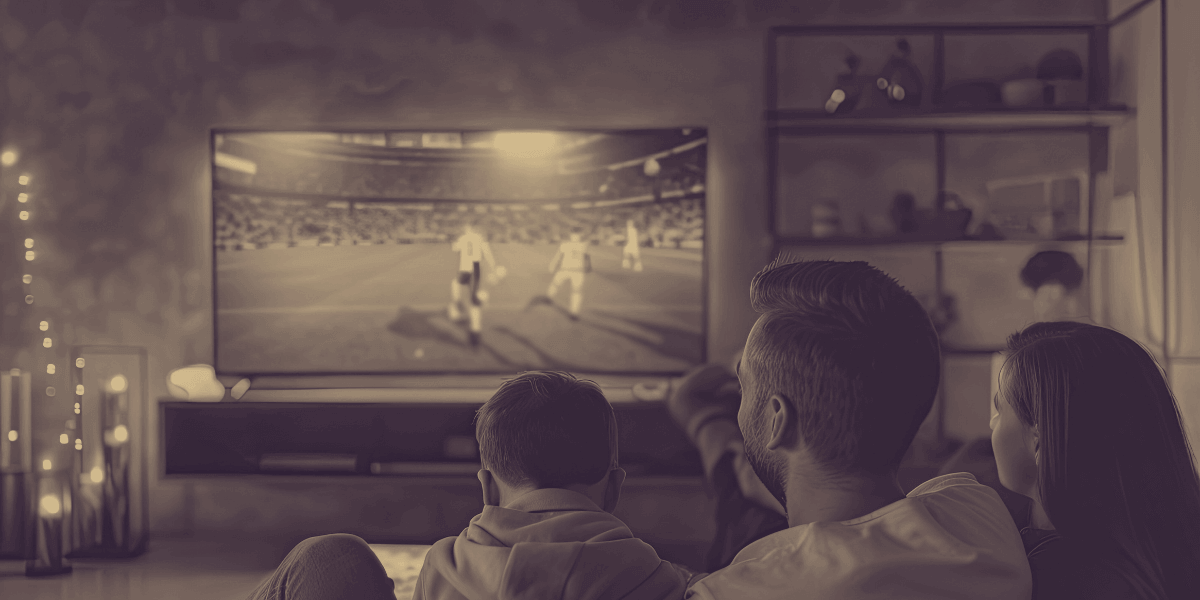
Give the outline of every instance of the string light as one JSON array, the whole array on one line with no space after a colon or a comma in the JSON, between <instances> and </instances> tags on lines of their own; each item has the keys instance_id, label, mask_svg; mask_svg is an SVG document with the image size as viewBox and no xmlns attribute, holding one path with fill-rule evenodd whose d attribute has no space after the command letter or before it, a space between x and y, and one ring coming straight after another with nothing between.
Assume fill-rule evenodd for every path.
<instances>
[{"instance_id":1,"label":"string light","mask_svg":"<svg viewBox=\"0 0 1200 600\"><path fill-rule=\"evenodd\" d=\"M9 150L0 153L0 164L7 167L15 164L19 158L17 152Z\"/></svg>"},{"instance_id":2,"label":"string light","mask_svg":"<svg viewBox=\"0 0 1200 600\"><path fill-rule=\"evenodd\" d=\"M18 179L18 183L21 185L28 185L30 181L30 177L27 175L21 175Z\"/></svg>"},{"instance_id":3,"label":"string light","mask_svg":"<svg viewBox=\"0 0 1200 600\"><path fill-rule=\"evenodd\" d=\"M19 215L18 215L20 220L28 220L29 218L29 212L27 211L20 211Z\"/></svg>"},{"instance_id":4,"label":"string light","mask_svg":"<svg viewBox=\"0 0 1200 600\"><path fill-rule=\"evenodd\" d=\"M70 441L68 433L64 433L60 435L60 442L63 446L64 445L68 444Z\"/></svg>"},{"instance_id":5,"label":"string light","mask_svg":"<svg viewBox=\"0 0 1200 600\"><path fill-rule=\"evenodd\" d=\"M31 274L26 274L22 276L22 280L24 284L28 285L32 283L33 278Z\"/></svg>"},{"instance_id":6,"label":"string light","mask_svg":"<svg viewBox=\"0 0 1200 600\"><path fill-rule=\"evenodd\" d=\"M40 322L39 327L41 331L47 331L49 328L49 322L44 320Z\"/></svg>"},{"instance_id":7,"label":"string light","mask_svg":"<svg viewBox=\"0 0 1200 600\"><path fill-rule=\"evenodd\" d=\"M34 240L31 238L26 238L24 243L26 248L29 249L29 248L33 248L34 244Z\"/></svg>"},{"instance_id":8,"label":"string light","mask_svg":"<svg viewBox=\"0 0 1200 600\"><path fill-rule=\"evenodd\" d=\"M34 251L30 250L25 253L25 257L27 261L32 261L34 260L36 255Z\"/></svg>"},{"instance_id":9,"label":"string light","mask_svg":"<svg viewBox=\"0 0 1200 600\"><path fill-rule=\"evenodd\" d=\"M56 368L54 364L47 364L46 369L47 374L53 375L56 371Z\"/></svg>"},{"instance_id":10,"label":"string light","mask_svg":"<svg viewBox=\"0 0 1200 600\"><path fill-rule=\"evenodd\" d=\"M18 194L18 202L23 203L27 203L29 198L27 193L22 192Z\"/></svg>"}]
</instances>

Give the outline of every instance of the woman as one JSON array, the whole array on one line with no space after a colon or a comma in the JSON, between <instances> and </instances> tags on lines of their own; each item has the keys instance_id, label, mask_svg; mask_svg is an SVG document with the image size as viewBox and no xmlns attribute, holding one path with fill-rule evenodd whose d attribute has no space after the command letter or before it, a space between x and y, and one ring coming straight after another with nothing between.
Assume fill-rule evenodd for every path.
<instances>
[{"instance_id":1,"label":"woman","mask_svg":"<svg viewBox=\"0 0 1200 600\"><path fill-rule=\"evenodd\" d=\"M1029 527L1022 530L1034 578L1034 598L1092 598L1191 599L1200 597L1200 483L1176 403L1155 360L1141 345L1115 331L1079 322L1037 323L1010 337L991 424L993 445L1002 485L1032 499Z\"/></svg>"}]
</instances>

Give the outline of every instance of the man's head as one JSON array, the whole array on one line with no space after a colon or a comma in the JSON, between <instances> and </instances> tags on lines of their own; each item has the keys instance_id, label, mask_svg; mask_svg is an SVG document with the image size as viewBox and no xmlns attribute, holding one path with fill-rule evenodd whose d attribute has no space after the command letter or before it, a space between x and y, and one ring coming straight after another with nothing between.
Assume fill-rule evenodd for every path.
<instances>
[{"instance_id":1,"label":"man's head","mask_svg":"<svg viewBox=\"0 0 1200 600\"><path fill-rule=\"evenodd\" d=\"M761 315L750 334L738 368L743 394L738 420L745 440L747 459L768 489L785 506L788 474L798 459L828 483L863 476L893 476L932 406L940 379L940 346L934 327L920 303L891 277L863 262L814 261L783 264L778 260L755 276L751 286L752 306Z\"/></svg>"},{"instance_id":2,"label":"man's head","mask_svg":"<svg viewBox=\"0 0 1200 600\"><path fill-rule=\"evenodd\" d=\"M623 474L617 463L617 432L614 412L598 385L591 381L578 379L568 372L525 372L504 383L476 414L476 432L483 470L479 475L484 486L485 504L501 504L500 495L513 496L539 488L567 488L583 492L596 491L598 503L606 510L612 510L605 503L615 504L620 485Z\"/></svg>"},{"instance_id":3,"label":"man's head","mask_svg":"<svg viewBox=\"0 0 1200 600\"><path fill-rule=\"evenodd\" d=\"M1021 282L1033 293L1035 321L1049 321L1070 320L1081 316L1077 293L1082 287L1084 272L1081 266L1071 254L1061 251L1042 251L1031 257L1020 273Z\"/></svg>"}]
</instances>

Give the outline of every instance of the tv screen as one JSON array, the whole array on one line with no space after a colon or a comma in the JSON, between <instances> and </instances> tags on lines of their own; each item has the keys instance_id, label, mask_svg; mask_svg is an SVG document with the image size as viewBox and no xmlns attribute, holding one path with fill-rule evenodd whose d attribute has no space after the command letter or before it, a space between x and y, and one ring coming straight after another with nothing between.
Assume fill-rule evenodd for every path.
<instances>
[{"instance_id":1,"label":"tv screen","mask_svg":"<svg viewBox=\"0 0 1200 600\"><path fill-rule=\"evenodd\" d=\"M705 360L705 215L707 136L704 128L644 130L576 131L213 131L212 139L215 341L217 371L231 375L394 374L510 373L531 369L558 369L584 373L667 375L681 372Z\"/></svg>"}]
</instances>

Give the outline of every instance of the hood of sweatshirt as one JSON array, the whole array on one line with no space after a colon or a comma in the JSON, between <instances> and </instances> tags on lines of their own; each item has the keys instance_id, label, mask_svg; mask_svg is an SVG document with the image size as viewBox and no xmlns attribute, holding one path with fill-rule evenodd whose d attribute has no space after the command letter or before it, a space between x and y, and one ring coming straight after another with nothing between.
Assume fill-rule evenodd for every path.
<instances>
[{"instance_id":1,"label":"hood of sweatshirt","mask_svg":"<svg viewBox=\"0 0 1200 600\"><path fill-rule=\"evenodd\" d=\"M447 538L433 545L426 558L426 574L422 596L429 598L466 598L470 600L560 600L627 600L682 598L689 574L660 559L652 547L634 537L623 522L603 510L583 494L564 489L541 489L527 493L504 507L487 506L457 538Z\"/></svg>"}]
</instances>

